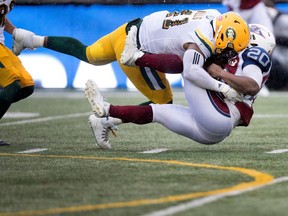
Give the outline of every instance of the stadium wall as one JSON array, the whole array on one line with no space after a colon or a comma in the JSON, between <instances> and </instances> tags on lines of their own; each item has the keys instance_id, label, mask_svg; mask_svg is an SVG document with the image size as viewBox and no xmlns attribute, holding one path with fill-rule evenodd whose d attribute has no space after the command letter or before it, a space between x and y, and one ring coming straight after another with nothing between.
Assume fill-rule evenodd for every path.
<instances>
[{"instance_id":1,"label":"stadium wall","mask_svg":"<svg viewBox=\"0 0 288 216\"><path fill-rule=\"evenodd\" d=\"M39 35L62 36L70 36L78 39L88 45L94 42L99 38L105 35L124 23L135 18L144 16L153 12L160 10L178 11L186 9L201 9L212 8L217 9L221 12L226 12L226 8L219 3L196 3L192 4L149 4L145 5L137 4L112 5L94 4L89 5L77 4L59 4L17 5L9 15L9 19L18 27L30 30ZM134 89L134 87L127 79L116 62L103 66L93 66L83 62L73 57L42 48L33 51L29 50L25 50L19 56L27 70L31 73L36 82L37 87L50 88L83 88L87 79L92 79L96 81L101 88L123 88ZM173 87L181 87L182 84L180 75L167 75ZM5 34L6 39L5 42L8 47L12 47L12 40L10 35ZM283 11L288 12L288 3L276 4Z\"/></svg>"}]
</instances>

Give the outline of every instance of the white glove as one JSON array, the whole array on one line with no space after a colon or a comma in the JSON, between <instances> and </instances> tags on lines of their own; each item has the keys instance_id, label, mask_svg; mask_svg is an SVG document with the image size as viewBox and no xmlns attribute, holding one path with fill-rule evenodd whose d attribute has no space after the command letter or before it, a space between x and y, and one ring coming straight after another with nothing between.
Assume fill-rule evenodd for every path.
<instances>
[{"instance_id":1,"label":"white glove","mask_svg":"<svg viewBox=\"0 0 288 216\"><path fill-rule=\"evenodd\" d=\"M223 84L220 89L220 91L225 97L226 98L231 101L235 102L239 102L243 101L243 95L240 93L239 93L228 85L227 84Z\"/></svg>"},{"instance_id":2,"label":"white glove","mask_svg":"<svg viewBox=\"0 0 288 216\"><path fill-rule=\"evenodd\" d=\"M21 51L27 48L29 49L33 49L35 48L33 42L33 36L36 35L32 32L24 29L16 28L15 28L12 34L13 38L12 52L16 55L18 55L22 52Z\"/></svg>"}]
</instances>

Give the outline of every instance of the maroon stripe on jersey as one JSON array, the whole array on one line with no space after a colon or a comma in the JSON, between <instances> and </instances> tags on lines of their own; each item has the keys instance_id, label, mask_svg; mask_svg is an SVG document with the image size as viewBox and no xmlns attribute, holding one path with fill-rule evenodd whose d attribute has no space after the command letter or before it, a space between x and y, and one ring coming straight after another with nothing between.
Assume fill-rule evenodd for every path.
<instances>
[{"instance_id":1,"label":"maroon stripe on jersey","mask_svg":"<svg viewBox=\"0 0 288 216\"><path fill-rule=\"evenodd\" d=\"M224 103L223 96L219 93L214 91L206 90L206 91L211 102L216 110L223 115L227 117L231 117L229 109L225 102Z\"/></svg>"},{"instance_id":2,"label":"maroon stripe on jersey","mask_svg":"<svg viewBox=\"0 0 288 216\"><path fill-rule=\"evenodd\" d=\"M248 105L243 102L236 102L235 105L238 109L240 113L241 117L241 121L238 126L247 126L249 125L252 118L254 112L253 108L248 106Z\"/></svg>"}]
</instances>

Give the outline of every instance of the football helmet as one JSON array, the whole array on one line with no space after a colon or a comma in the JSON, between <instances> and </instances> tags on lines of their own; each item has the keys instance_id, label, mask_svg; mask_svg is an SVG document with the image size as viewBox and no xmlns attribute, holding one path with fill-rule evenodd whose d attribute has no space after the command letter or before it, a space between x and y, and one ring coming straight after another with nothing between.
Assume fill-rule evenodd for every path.
<instances>
[{"instance_id":1,"label":"football helmet","mask_svg":"<svg viewBox=\"0 0 288 216\"><path fill-rule=\"evenodd\" d=\"M213 19L214 36L215 42L216 47L215 52L217 54L221 53L226 47L231 48L238 52L244 49L248 46L250 37L250 33L248 24L246 22L241 16L234 12L227 12Z\"/></svg>"},{"instance_id":2,"label":"football helmet","mask_svg":"<svg viewBox=\"0 0 288 216\"><path fill-rule=\"evenodd\" d=\"M276 44L275 38L272 32L265 27L265 26L258 24L249 24L250 34L250 42L249 47L256 46L263 48L270 56Z\"/></svg>"}]
</instances>

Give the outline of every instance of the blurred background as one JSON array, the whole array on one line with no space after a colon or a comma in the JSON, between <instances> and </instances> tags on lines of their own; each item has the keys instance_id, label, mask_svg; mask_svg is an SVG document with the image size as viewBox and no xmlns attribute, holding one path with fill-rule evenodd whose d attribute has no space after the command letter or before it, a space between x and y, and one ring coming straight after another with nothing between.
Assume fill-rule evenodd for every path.
<instances>
[{"instance_id":1,"label":"blurred background","mask_svg":"<svg viewBox=\"0 0 288 216\"><path fill-rule=\"evenodd\" d=\"M190 0L81 0L70 1L68 0L17 0L16 5L9 15L9 19L19 28L23 28L32 31L36 34L40 35L55 36L70 36L78 39L87 45L94 43L97 39L109 33L124 23L136 18L142 17L158 10L180 11L186 9L198 10L199 9L216 9L223 13L228 11L227 6L223 5L221 1L217 0L204 1ZM92 66L73 57L43 48L39 48L36 50L26 50L21 53L20 57L25 67L31 74L35 80L37 88L83 88L87 79L94 79L101 88L114 88L135 89L133 85L127 79L116 62L103 66ZM270 81L267 85L270 90L284 91L288 89L288 68L285 63L288 62L288 46L282 37L283 43L277 45L281 46L281 50L273 56L273 68ZM272 6L282 13L288 15L288 1L274 0ZM167 75L173 88L182 88L182 83L180 75ZM10 49L12 44L12 40L10 35L5 34L5 43ZM285 31L288 33L288 26Z\"/></svg>"}]
</instances>

